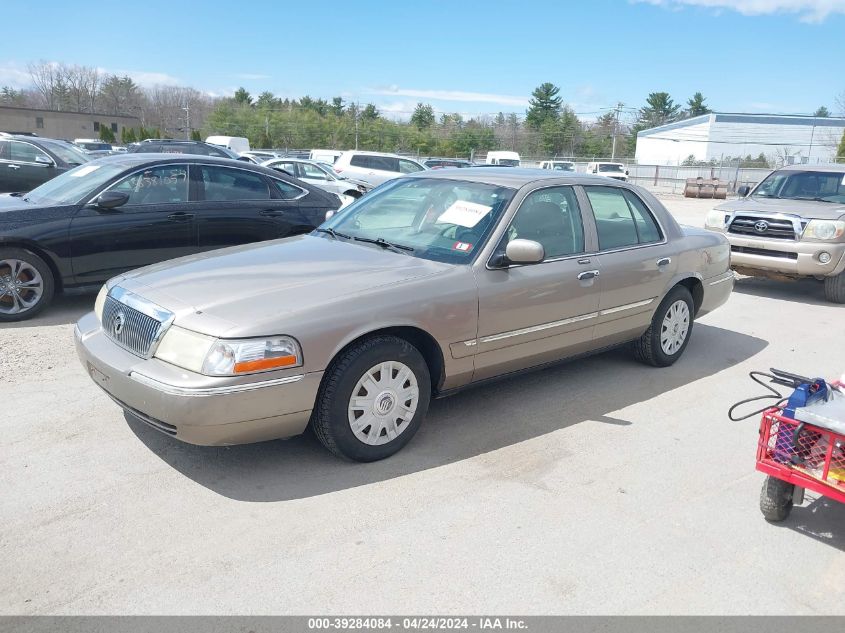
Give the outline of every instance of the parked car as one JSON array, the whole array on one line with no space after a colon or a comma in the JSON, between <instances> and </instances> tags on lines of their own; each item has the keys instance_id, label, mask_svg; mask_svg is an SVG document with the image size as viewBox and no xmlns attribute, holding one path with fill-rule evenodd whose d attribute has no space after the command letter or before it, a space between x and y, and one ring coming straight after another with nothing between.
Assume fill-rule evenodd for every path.
<instances>
[{"instance_id":1,"label":"parked car","mask_svg":"<svg viewBox=\"0 0 845 633\"><path fill-rule=\"evenodd\" d=\"M224 147L237 154L250 151L250 147L248 139L244 137L222 136L210 136L206 138L205 143Z\"/></svg>"},{"instance_id":2,"label":"parked car","mask_svg":"<svg viewBox=\"0 0 845 633\"><path fill-rule=\"evenodd\" d=\"M436 158L431 158L424 161L423 165L429 169L452 168L467 168L472 166L471 161L460 159Z\"/></svg>"},{"instance_id":3,"label":"parked car","mask_svg":"<svg viewBox=\"0 0 845 633\"><path fill-rule=\"evenodd\" d=\"M576 171L574 163L570 161L551 160L547 161L542 161L539 166L540 169L545 169L559 171L572 172Z\"/></svg>"},{"instance_id":4,"label":"parked car","mask_svg":"<svg viewBox=\"0 0 845 633\"><path fill-rule=\"evenodd\" d=\"M624 181L628 181L628 172L625 168L624 164L613 162L589 162L587 168L587 173L608 177L617 180Z\"/></svg>"},{"instance_id":5,"label":"parked car","mask_svg":"<svg viewBox=\"0 0 845 633\"><path fill-rule=\"evenodd\" d=\"M707 214L705 228L725 234L731 245L733 268L742 274L780 279L796 279L802 277L814 277L824 282L824 293L827 300L836 303L845 303L845 165L816 166L793 165L772 172L752 190L744 185L738 189L741 199L720 204Z\"/></svg>"},{"instance_id":6,"label":"parked car","mask_svg":"<svg viewBox=\"0 0 845 633\"><path fill-rule=\"evenodd\" d=\"M313 149L309 152L308 159L333 165L344 152L339 150Z\"/></svg>"},{"instance_id":7,"label":"parked car","mask_svg":"<svg viewBox=\"0 0 845 633\"><path fill-rule=\"evenodd\" d=\"M122 154L96 160L61 175L23 195L0 196L0 322L28 319L48 306L56 292L77 293L95 290L107 279L123 271L180 256L228 246L295 235L314 229L341 205L339 198L320 189L265 168L224 159L183 155Z\"/></svg>"},{"instance_id":8,"label":"parked car","mask_svg":"<svg viewBox=\"0 0 845 633\"><path fill-rule=\"evenodd\" d=\"M486 154L485 163L491 165L509 167L519 167L521 164L521 159L519 153L512 151L491 151Z\"/></svg>"},{"instance_id":9,"label":"parked car","mask_svg":"<svg viewBox=\"0 0 845 633\"><path fill-rule=\"evenodd\" d=\"M284 157L284 152L277 152L269 150L251 150L249 151L241 152L240 156L248 158L252 162L256 164L261 164L271 159Z\"/></svg>"},{"instance_id":10,"label":"parked car","mask_svg":"<svg viewBox=\"0 0 845 633\"><path fill-rule=\"evenodd\" d=\"M79 138L74 140L72 143L87 153L92 159L95 158L110 155L113 151L113 146L109 143L96 139L89 139Z\"/></svg>"},{"instance_id":11,"label":"parked car","mask_svg":"<svg viewBox=\"0 0 845 633\"><path fill-rule=\"evenodd\" d=\"M353 203L309 235L219 251L133 271L110 280L99 293L94 311L80 319L75 330L77 351L89 375L129 414L178 440L205 445L237 444L300 434L310 423L317 437L335 455L369 462L389 456L408 443L421 424L431 399L495 377L611 346L632 343L636 358L655 366L670 366L684 353L696 318L726 302L734 285L727 239L702 229L681 228L658 200L642 189L599 178L519 169L429 170L391 181Z\"/></svg>"},{"instance_id":12,"label":"parked car","mask_svg":"<svg viewBox=\"0 0 845 633\"><path fill-rule=\"evenodd\" d=\"M401 175L426 170L424 166L414 160L393 154L360 151L355 150L344 152L337 160L333 166L335 172L345 177L350 177L363 180L376 186Z\"/></svg>"},{"instance_id":13,"label":"parked car","mask_svg":"<svg viewBox=\"0 0 845 633\"><path fill-rule=\"evenodd\" d=\"M246 162L252 162L248 159L222 146L214 145L198 141L170 139L146 139L138 143L133 144L127 148L127 153L158 153L181 154L190 154L234 159Z\"/></svg>"},{"instance_id":14,"label":"parked car","mask_svg":"<svg viewBox=\"0 0 845 633\"><path fill-rule=\"evenodd\" d=\"M370 184L362 180L340 176L328 165L315 160L311 160L288 158L276 158L264 162L262 165L272 169L281 170L290 175L303 181L320 187L328 192L358 198L372 188Z\"/></svg>"},{"instance_id":15,"label":"parked car","mask_svg":"<svg viewBox=\"0 0 845 633\"><path fill-rule=\"evenodd\" d=\"M26 192L79 165L86 163L92 159L82 151L68 142L32 136L0 134L0 193L17 192Z\"/></svg>"}]
</instances>

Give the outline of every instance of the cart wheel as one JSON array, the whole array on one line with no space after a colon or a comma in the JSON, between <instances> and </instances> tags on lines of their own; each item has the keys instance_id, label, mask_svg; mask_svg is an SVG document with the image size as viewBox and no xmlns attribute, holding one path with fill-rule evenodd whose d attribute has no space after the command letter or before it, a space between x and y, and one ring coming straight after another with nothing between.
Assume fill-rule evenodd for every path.
<instances>
[{"instance_id":1,"label":"cart wheel","mask_svg":"<svg viewBox=\"0 0 845 633\"><path fill-rule=\"evenodd\" d=\"M768 476L763 484L760 496L760 509L766 520L772 522L779 522L785 520L789 515L793 507L793 501L794 485L773 477Z\"/></svg>"}]
</instances>

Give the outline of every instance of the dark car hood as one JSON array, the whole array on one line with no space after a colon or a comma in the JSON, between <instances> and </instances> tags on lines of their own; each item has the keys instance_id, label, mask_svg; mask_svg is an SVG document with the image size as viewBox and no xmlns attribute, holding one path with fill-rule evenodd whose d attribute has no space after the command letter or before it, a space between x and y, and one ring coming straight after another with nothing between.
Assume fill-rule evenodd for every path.
<instances>
[{"instance_id":1,"label":"dark car hood","mask_svg":"<svg viewBox=\"0 0 845 633\"><path fill-rule=\"evenodd\" d=\"M0 212L4 212L29 208L33 208L33 205L24 201L21 195L8 193L0 194Z\"/></svg>"},{"instance_id":2,"label":"dark car hood","mask_svg":"<svg viewBox=\"0 0 845 633\"><path fill-rule=\"evenodd\" d=\"M177 314L176 323L193 330L220 336L225 331L240 331L245 327L278 320L280 314L297 313L313 309L328 310L351 297L360 297L378 287L399 285L410 280L446 272L452 269L451 265L384 250L379 247L310 235L295 237L213 251L146 267L124 275L119 283L121 287L136 293Z\"/></svg>"},{"instance_id":3,"label":"dark car hood","mask_svg":"<svg viewBox=\"0 0 845 633\"><path fill-rule=\"evenodd\" d=\"M795 215L810 219L820 219L835 220L845 215L845 204L804 200L765 198L752 196L723 203L715 208L735 212L754 212L770 214L776 214L780 213Z\"/></svg>"}]
</instances>

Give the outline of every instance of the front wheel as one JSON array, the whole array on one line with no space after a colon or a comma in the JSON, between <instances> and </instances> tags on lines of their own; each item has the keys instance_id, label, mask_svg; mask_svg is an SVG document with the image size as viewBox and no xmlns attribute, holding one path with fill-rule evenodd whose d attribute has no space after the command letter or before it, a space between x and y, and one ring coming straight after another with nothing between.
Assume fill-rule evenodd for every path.
<instances>
[{"instance_id":1,"label":"front wheel","mask_svg":"<svg viewBox=\"0 0 845 633\"><path fill-rule=\"evenodd\" d=\"M13 247L0 250L0 322L8 322L25 320L33 317L47 307L52 300L54 292L54 279L49 267L40 257L26 249Z\"/></svg>"},{"instance_id":2,"label":"front wheel","mask_svg":"<svg viewBox=\"0 0 845 633\"><path fill-rule=\"evenodd\" d=\"M831 277L824 278L824 284L825 298L831 302L841 304L845 303L845 270L843 272Z\"/></svg>"},{"instance_id":3,"label":"front wheel","mask_svg":"<svg viewBox=\"0 0 845 633\"><path fill-rule=\"evenodd\" d=\"M687 346L693 327L694 304L690 292L683 286L676 286L666 296L656 310L649 328L634 344L634 356L641 362L658 367L670 366L678 360Z\"/></svg>"},{"instance_id":4,"label":"front wheel","mask_svg":"<svg viewBox=\"0 0 845 633\"><path fill-rule=\"evenodd\" d=\"M404 339L386 335L372 337L355 344L334 360L326 372L317 400L311 423L313 429L320 442L335 455L356 461L369 462L385 458L397 452L409 442L418 429L428 409L431 390L431 380L425 360L416 348Z\"/></svg>"},{"instance_id":5,"label":"front wheel","mask_svg":"<svg viewBox=\"0 0 845 633\"><path fill-rule=\"evenodd\" d=\"M785 520L789 515L793 507L793 503L794 485L774 477L768 476L764 481L760 496L760 509L766 520L772 522L779 522Z\"/></svg>"}]
</instances>

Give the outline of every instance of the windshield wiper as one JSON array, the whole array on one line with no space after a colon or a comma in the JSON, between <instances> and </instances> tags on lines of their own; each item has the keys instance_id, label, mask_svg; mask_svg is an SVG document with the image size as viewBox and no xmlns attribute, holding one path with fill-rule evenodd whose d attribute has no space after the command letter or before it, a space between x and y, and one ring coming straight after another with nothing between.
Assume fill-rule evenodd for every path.
<instances>
[{"instance_id":1,"label":"windshield wiper","mask_svg":"<svg viewBox=\"0 0 845 633\"><path fill-rule=\"evenodd\" d=\"M834 201L823 199L825 198L817 197L794 197L790 199L799 200L815 201L822 202L834 202Z\"/></svg>"},{"instance_id":2,"label":"windshield wiper","mask_svg":"<svg viewBox=\"0 0 845 633\"><path fill-rule=\"evenodd\" d=\"M359 239L357 238L352 238L352 236L337 232L331 228L316 228L314 231L328 234L332 236L332 237L336 239L340 238L349 239Z\"/></svg>"},{"instance_id":3,"label":"windshield wiper","mask_svg":"<svg viewBox=\"0 0 845 633\"><path fill-rule=\"evenodd\" d=\"M406 254L415 251L413 247L389 242L380 237L375 239L359 237L356 236L351 239L362 242L375 244L389 250Z\"/></svg>"}]
</instances>

